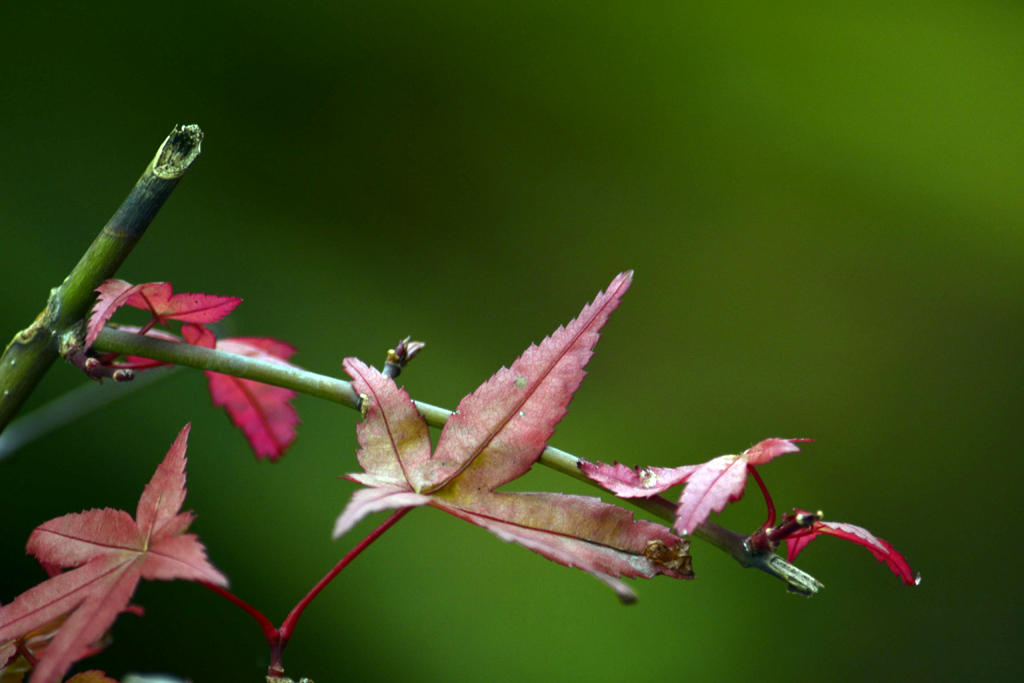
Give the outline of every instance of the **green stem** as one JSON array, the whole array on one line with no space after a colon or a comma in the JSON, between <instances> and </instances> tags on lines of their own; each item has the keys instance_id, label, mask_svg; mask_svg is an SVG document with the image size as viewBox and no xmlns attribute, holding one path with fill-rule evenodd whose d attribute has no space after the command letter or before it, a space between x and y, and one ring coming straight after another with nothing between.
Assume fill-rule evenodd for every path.
<instances>
[{"instance_id":1,"label":"green stem","mask_svg":"<svg viewBox=\"0 0 1024 683\"><path fill-rule=\"evenodd\" d=\"M92 347L97 351L139 356L204 370L209 370L279 386L336 402L358 410L362 401L349 382L295 368L180 343L166 341L105 327ZM772 553L763 554L753 553L746 543L746 536L707 521L691 534L706 541L728 553L744 567L754 567L786 582L792 592L812 596L823 584ZM549 445L538 458L541 464L603 490L598 484L584 475L578 468L579 458ZM672 524L675 520L676 504L660 496L649 498L632 498L625 501ZM430 426L442 428L453 412L415 400L415 405Z\"/></svg>"},{"instance_id":2,"label":"green stem","mask_svg":"<svg viewBox=\"0 0 1024 683\"><path fill-rule=\"evenodd\" d=\"M197 346L158 339L107 327L100 332L92 347L98 353L110 352L143 357L174 364L253 380L289 389L342 404L354 409L359 409L360 398L349 382L314 373L292 366L255 359Z\"/></svg>"},{"instance_id":3,"label":"green stem","mask_svg":"<svg viewBox=\"0 0 1024 683\"><path fill-rule=\"evenodd\" d=\"M29 327L16 334L0 358L0 432L5 428L60 353L67 355L81 347L84 334L82 323L95 299L94 290L105 280L113 276L144 233L148 226L199 153L202 133L198 126L175 127L162 145L131 192L62 284L51 291L46 307Z\"/></svg>"}]
</instances>

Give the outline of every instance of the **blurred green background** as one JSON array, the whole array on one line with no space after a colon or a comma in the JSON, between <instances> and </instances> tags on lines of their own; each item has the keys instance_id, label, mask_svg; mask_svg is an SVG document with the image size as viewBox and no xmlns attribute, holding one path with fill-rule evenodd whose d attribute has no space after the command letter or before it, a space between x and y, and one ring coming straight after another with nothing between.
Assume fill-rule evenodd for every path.
<instances>
[{"instance_id":1,"label":"blurred green background","mask_svg":"<svg viewBox=\"0 0 1024 683\"><path fill-rule=\"evenodd\" d=\"M169 280L180 290L238 295L246 301L229 319L231 334L279 336L301 348L296 363L338 377L343 356L380 364L388 346L409 333L429 346L402 380L416 398L447 407L576 313L621 270L636 269L635 284L612 319L554 444L584 457L664 466L700 462L771 436L812 437L817 441L761 470L780 507L822 508L828 518L864 525L897 546L924 577L920 588L906 588L862 549L828 538L811 545L798 563L827 585L809 601L695 541L696 582L638 581L639 604L624 609L604 586L433 510L415 511L365 553L309 608L285 656L288 674L330 681L704 680L1021 680L1024 627L1019 534L1024 307L1024 7L1010 2L801 3L453 2L177 3L5 3L0 13L0 331L5 341L32 319L121 201L174 123L198 123L206 133L202 155L118 275L132 282ZM334 543L329 530L356 485L336 478L356 468L353 411L300 396L300 440L279 464L255 463L243 438L209 402L201 374L183 371L36 442L0 466L0 601L7 602L44 576L22 549L33 527L50 518L92 507L134 508L138 495L183 423L192 420L187 507L199 514L194 527L239 594L277 621L381 515ZM202 681L262 681L268 650L248 616L193 583L144 584L136 597L148 613L117 622L114 646L87 664L110 672L167 671ZM81 375L60 363L37 390L27 411L83 383ZM718 519L736 529L753 529L764 517L757 490ZM539 467L520 482L526 490L591 491Z\"/></svg>"}]
</instances>

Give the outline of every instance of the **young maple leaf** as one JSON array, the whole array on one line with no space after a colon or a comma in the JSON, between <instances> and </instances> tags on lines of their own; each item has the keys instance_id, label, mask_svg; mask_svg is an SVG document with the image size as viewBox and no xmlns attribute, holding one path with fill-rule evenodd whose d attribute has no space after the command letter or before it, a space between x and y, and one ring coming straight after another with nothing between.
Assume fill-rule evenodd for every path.
<instances>
[{"instance_id":1,"label":"young maple leaf","mask_svg":"<svg viewBox=\"0 0 1024 683\"><path fill-rule=\"evenodd\" d=\"M686 483L678 506L675 527L682 535L687 535L706 520L712 511L721 512L728 503L739 500L744 493L748 472L748 465L764 464L785 453L800 452L794 442L808 440L772 438L762 441L739 455L723 455L699 465L688 465L675 468L630 468L617 463L611 465L581 461L578 466L590 478L620 497L648 497L661 493L679 483Z\"/></svg>"},{"instance_id":2,"label":"young maple leaf","mask_svg":"<svg viewBox=\"0 0 1024 683\"><path fill-rule=\"evenodd\" d=\"M585 374L584 368L599 337L599 331L631 282L631 273L623 273L577 317L537 346L531 346L509 369L503 368L462 401L443 429L433 454L426 423L404 389L398 389L393 380L354 358L345 359L344 366L368 404L365 420L357 426L358 460L365 471L348 477L371 488L357 490L335 524L334 537L340 536L369 513L388 509L430 505L484 528L503 540L517 543L559 563L584 569L611 586L625 602L636 598L630 589L615 577L651 577L660 573L677 578L692 577L686 543L655 522L635 521L630 512L590 497L545 493L495 493L494 489L526 473L542 452Z\"/></svg>"},{"instance_id":3,"label":"young maple leaf","mask_svg":"<svg viewBox=\"0 0 1024 683\"><path fill-rule=\"evenodd\" d=\"M676 468L646 467L637 466L630 468L617 462L611 465L604 463L592 463L581 459L577 465L583 473L609 491L622 498L649 497L659 494L672 487L686 481L701 465L684 466Z\"/></svg>"},{"instance_id":4,"label":"young maple leaf","mask_svg":"<svg viewBox=\"0 0 1024 683\"><path fill-rule=\"evenodd\" d=\"M124 305L150 311L153 317L147 328L155 324L165 324L171 319L186 323L209 324L219 321L233 310L242 300L236 297L229 297L199 293L186 293L172 294L172 285L166 282L146 283L134 286L122 280L110 279L102 283L96 290L99 296L88 321L85 348L90 347L105 324L117 309Z\"/></svg>"},{"instance_id":5,"label":"young maple leaf","mask_svg":"<svg viewBox=\"0 0 1024 683\"><path fill-rule=\"evenodd\" d=\"M764 464L781 455L800 451L794 442L806 439L787 439L773 438L762 441L739 455L727 455L716 458L701 465L689 475L678 506L675 528L683 535L687 535L706 520L712 511L721 512L728 503L739 500L743 495L747 479L748 465Z\"/></svg>"},{"instance_id":6,"label":"young maple leaf","mask_svg":"<svg viewBox=\"0 0 1024 683\"><path fill-rule=\"evenodd\" d=\"M179 513L185 496L185 452L190 425L184 426L141 496L134 521L127 512L109 509L95 509L54 519L38 527L30 536L26 549L45 566L76 568L54 576L22 594L11 603L0 608L0 642L16 639L55 619L69 614L54 639L47 647L33 673L31 683L50 683L60 679L127 607L140 579L177 579L196 580L226 586L228 579L209 563L203 546L195 535L185 533L194 518L191 512Z\"/></svg>"},{"instance_id":7,"label":"young maple leaf","mask_svg":"<svg viewBox=\"0 0 1024 683\"><path fill-rule=\"evenodd\" d=\"M892 572L907 585L920 585L920 574L915 574L906 559L889 543L861 527L847 523L824 521L814 521L810 527L796 532L785 539L788 561L792 563L803 549L813 540L823 534L831 535L849 541L867 548L879 562L884 562ZM794 515L788 516L787 520L799 514L808 514L802 510L795 510Z\"/></svg>"},{"instance_id":8,"label":"young maple leaf","mask_svg":"<svg viewBox=\"0 0 1024 683\"><path fill-rule=\"evenodd\" d=\"M203 371L208 379L213 405L224 407L233 423L242 430L257 458L268 458L274 462L283 455L295 440L299 417L291 402L297 393L293 390L210 371ZM182 331L186 341L195 345L293 367L287 361L296 351L295 347L276 339L259 337L238 337L218 340L210 330L200 325L183 325Z\"/></svg>"}]
</instances>

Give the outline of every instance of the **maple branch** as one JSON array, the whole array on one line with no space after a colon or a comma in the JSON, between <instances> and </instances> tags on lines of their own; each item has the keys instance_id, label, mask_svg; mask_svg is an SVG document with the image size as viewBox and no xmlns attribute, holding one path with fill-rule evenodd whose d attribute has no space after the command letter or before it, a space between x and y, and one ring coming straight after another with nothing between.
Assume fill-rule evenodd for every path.
<instances>
[{"instance_id":1,"label":"maple branch","mask_svg":"<svg viewBox=\"0 0 1024 683\"><path fill-rule=\"evenodd\" d=\"M257 381L340 403L354 409L359 410L360 398L349 382L331 377L310 372L299 368L201 347L190 344L173 342L106 327L99 334L92 348L101 353L109 352L143 357L165 362Z\"/></svg>"},{"instance_id":2,"label":"maple branch","mask_svg":"<svg viewBox=\"0 0 1024 683\"><path fill-rule=\"evenodd\" d=\"M68 355L81 348L84 335L83 323L95 298L94 291L103 281L113 276L134 247L175 187L200 152L202 132L197 125L176 127L166 139L130 193L62 284L51 291L46 307L29 327L16 334L0 358L0 432L7 425L58 356Z\"/></svg>"},{"instance_id":3,"label":"maple branch","mask_svg":"<svg viewBox=\"0 0 1024 683\"><path fill-rule=\"evenodd\" d=\"M336 402L358 410L361 400L349 382L295 368L189 345L151 338L106 327L101 331L94 345L97 351L139 356L205 370L209 370L279 386ZM805 595L815 594L823 584L772 553L762 554L747 546L747 536L707 521L695 529L692 535L708 542L729 554L744 568L754 567L786 582L790 591ZM598 484L584 475L578 468L579 458L549 445L538 458L541 464L603 490ZM624 500L672 524L675 520L677 505L659 495L651 498L633 498ZM451 415L452 411L415 400L415 405L430 426L442 428Z\"/></svg>"}]
</instances>

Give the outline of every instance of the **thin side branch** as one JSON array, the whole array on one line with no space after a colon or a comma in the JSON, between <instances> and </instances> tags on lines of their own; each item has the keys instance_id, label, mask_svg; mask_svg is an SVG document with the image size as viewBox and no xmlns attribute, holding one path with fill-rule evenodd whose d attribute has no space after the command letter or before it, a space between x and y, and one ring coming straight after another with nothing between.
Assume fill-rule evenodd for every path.
<instances>
[{"instance_id":1,"label":"thin side branch","mask_svg":"<svg viewBox=\"0 0 1024 683\"><path fill-rule=\"evenodd\" d=\"M16 334L0 358L0 432L4 429L61 352L68 355L81 346L84 335L82 324L94 300L94 290L105 280L113 276L139 240L176 185L198 155L203 134L197 125L176 127L166 139L128 196L62 284L51 291L46 307L29 327Z\"/></svg>"},{"instance_id":2,"label":"thin side branch","mask_svg":"<svg viewBox=\"0 0 1024 683\"><path fill-rule=\"evenodd\" d=\"M205 370L209 370L279 386L340 403L356 410L360 410L360 399L349 382L299 369L185 344L166 341L105 327L93 346L98 351L134 355ZM787 583L790 591L805 595L814 595L822 586L821 582L772 553L755 553L746 544L747 536L730 530L709 521L696 528L692 535L706 541L728 553L742 566L757 568ZM578 468L579 458L559 449L548 446L538 460L543 465L603 490L598 484L584 475ZM662 496L635 498L623 500L672 524L675 520L676 505ZM449 410L415 400L415 405L430 426L442 428L453 413Z\"/></svg>"}]
</instances>

